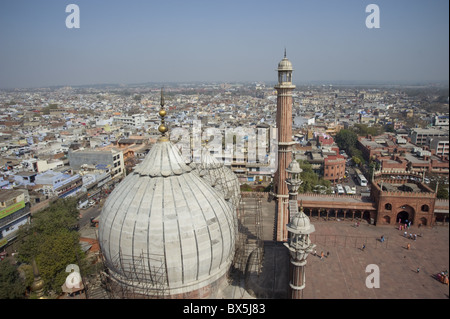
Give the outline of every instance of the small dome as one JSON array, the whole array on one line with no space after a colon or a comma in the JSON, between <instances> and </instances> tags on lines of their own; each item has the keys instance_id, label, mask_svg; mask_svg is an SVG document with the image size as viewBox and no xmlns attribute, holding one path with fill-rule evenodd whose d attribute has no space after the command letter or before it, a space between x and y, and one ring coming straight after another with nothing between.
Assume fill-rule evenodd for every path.
<instances>
[{"instance_id":1,"label":"small dome","mask_svg":"<svg viewBox=\"0 0 450 319\"><path fill-rule=\"evenodd\" d=\"M292 63L285 57L279 62L278 67L278 71L292 71L293 69Z\"/></svg>"},{"instance_id":2,"label":"small dome","mask_svg":"<svg viewBox=\"0 0 450 319\"><path fill-rule=\"evenodd\" d=\"M211 155L210 151L206 147L202 149L201 156L201 162L197 166L198 174L211 185L219 190L223 193L225 199L230 199L235 209L239 205L240 197L240 184L238 179L236 175L227 167L217 159Z\"/></svg>"},{"instance_id":3,"label":"small dome","mask_svg":"<svg viewBox=\"0 0 450 319\"><path fill-rule=\"evenodd\" d=\"M303 170L300 168L300 164L295 160L291 161L291 162L286 170L288 173L295 174L300 174Z\"/></svg>"},{"instance_id":4,"label":"small dome","mask_svg":"<svg viewBox=\"0 0 450 319\"><path fill-rule=\"evenodd\" d=\"M311 225L310 222L309 218L301 211L292 218L291 224L293 228L302 229L309 229L310 225Z\"/></svg>"},{"instance_id":5,"label":"small dome","mask_svg":"<svg viewBox=\"0 0 450 319\"><path fill-rule=\"evenodd\" d=\"M307 234L311 233L315 231L315 227L310 222L310 220L308 216L304 213L302 207L299 212L298 212L292 217L290 222L287 226L288 231L289 231L296 234Z\"/></svg>"}]
</instances>

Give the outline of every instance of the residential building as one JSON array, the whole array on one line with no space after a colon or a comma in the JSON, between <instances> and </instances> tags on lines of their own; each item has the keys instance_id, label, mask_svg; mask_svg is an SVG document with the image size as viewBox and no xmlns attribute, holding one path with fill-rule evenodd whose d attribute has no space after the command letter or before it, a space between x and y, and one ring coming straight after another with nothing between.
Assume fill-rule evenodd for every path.
<instances>
[{"instance_id":1,"label":"residential building","mask_svg":"<svg viewBox=\"0 0 450 319\"><path fill-rule=\"evenodd\" d=\"M411 143L418 145L426 145L427 139L428 138L440 137L445 136L449 137L449 132L447 128L447 130L434 128L428 128L424 129L420 128L413 128L410 133Z\"/></svg>"},{"instance_id":2,"label":"residential building","mask_svg":"<svg viewBox=\"0 0 450 319\"><path fill-rule=\"evenodd\" d=\"M16 237L19 227L29 222L30 216L30 206L28 201L27 190L0 189L0 248L4 247L10 241Z\"/></svg>"},{"instance_id":3,"label":"residential building","mask_svg":"<svg viewBox=\"0 0 450 319\"><path fill-rule=\"evenodd\" d=\"M431 152L435 155L444 158L448 159L449 153L449 137L447 136L445 137L428 137L427 140L427 144Z\"/></svg>"},{"instance_id":4,"label":"residential building","mask_svg":"<svg viewBox=\"0 0 450 319\"><path fill-rule=\"evenodd\" d=\"M49 197L56 197L62 198L73 195L80 191L83 184L82 177L78 174L73 175L73 176L66 174L49 170L43 173L36 175L35 182L36 185L40 185L42 192Z\"/></svg>"},{"instance_id":5,"label":"residential building","mask_svg":"<svg viewBox=\"0 0 450 319\"><path fill-rule=\"evenodd\" d=\"M345 157L342 155L328 155L328 156L324 158L323 177L325 180L336 181L343 179L345 175L346 163Z\"/></svg>"},{"instance_id":6,"label":"residential building","mask_svg":"<svg viewBox=\"0 0 450 319\"><path fill-rule=\"evenodd\" d=\"M81 169L85 166L93 166L98 169L103 169L109 171L111 174L112 178L119 178L123 176L125 171L124 168L124 159L123 152L114 148L110 148L109 150L81 150L69 151L68 156L69 160L69 164L75 171L79 171Z\"/></svg>"},{"instance_id":7,"label":"residential building","mask_svg":"<svg viewBox=\"0 0 450 319\"><path fill-rule=\"evenodd\" d=\"M114 124L124 125L136 127L140 127L143 126L147 118L144 114L134 114L130 116L115 116L113 120Z\"/></svg>"}]
</instances>

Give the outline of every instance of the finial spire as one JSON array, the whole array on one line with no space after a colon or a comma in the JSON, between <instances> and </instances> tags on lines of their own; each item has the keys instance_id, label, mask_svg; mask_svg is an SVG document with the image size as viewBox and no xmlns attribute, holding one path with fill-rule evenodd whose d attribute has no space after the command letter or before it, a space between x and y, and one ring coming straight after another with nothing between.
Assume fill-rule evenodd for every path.
<instances>
[{"instance_id":1,"label":"finial spire","mask_svg":"<svg viewBox=\"0 0 450 319\"><path fill-rule=\"evenodd\" d=\"M285 46L284 53L284 58L286 58L286 48Z\"/></svg>"},{"instance_id":2,"label":"finial spire","mask_svg":"<svg viewBox=\"0 0 450 319\"><path fill-rule=\"evenodd\" d=\"M161 108L159 112L159 116L161 117L161 123L158 128L158 129L162 136L160 137L164 139L164 140L167 139L166 132L168 131L168 127L166 126L164 118L167 114L166 110L164 108L165 101L164 98L163 90L161 87L161 103L160 101Z\"/></svg>"},{"instance_id":3,"label":"finial spire","mask_svg":"<svg viewBox=\"0 0 450 319\"><path fill-rule=\"evenodd\" d=\"M161 88L161 94L160 103L161 107L164 107L165 102L163 92L163 88Z\"/></svg>"}]
</instances>

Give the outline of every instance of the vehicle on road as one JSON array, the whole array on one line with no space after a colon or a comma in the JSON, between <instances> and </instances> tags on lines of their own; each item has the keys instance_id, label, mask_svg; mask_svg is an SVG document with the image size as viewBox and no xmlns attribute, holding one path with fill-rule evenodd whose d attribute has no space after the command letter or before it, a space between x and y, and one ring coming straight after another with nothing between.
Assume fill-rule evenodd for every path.
<instances>
[{"instance_id":1,"label":"vehicle on road","mask_svg":"<svg viewBox=\"0 0 450 319\"><path fill-rule=\"evenodd\" d=\"M89 207L89 203L87 199L86 201L82 202L79 202L78 206L76 207L79 209L87 209Z\"/></svg>"},{"instance_id":2,"label":"vehicle on road","mask_svg":"<svg viewBox=\"0 0 450 319\"><path fill-rule=\"evenodd\" d=\"M347 185L345 186L344 187L345 193L349 195L355 195L356 193L356 188L355 186L351 187Z\"/></svg>"},{"instance_id":3,"label":"vehicle on road","mask_svg":"<svg viewBox=\"0 0 450 319\"><path fill-rule=\"evenodd\" d=\"M345 192L343 186L341 184L337 184L336 186L336 190L337 194L341 195L345 194Z\"/></svg>"},{"instance_id":4,"label":"vehicle on road","mask_svg":"<svg viewBox=\"0 0 450 319\"><path fill-rule=\"evenodd\" d=\"M368 182L364 175L362 173L359 169L355 168L355 172L357 180L360 185L364 187L367 186Z\"/></svg>"}]
</instances>

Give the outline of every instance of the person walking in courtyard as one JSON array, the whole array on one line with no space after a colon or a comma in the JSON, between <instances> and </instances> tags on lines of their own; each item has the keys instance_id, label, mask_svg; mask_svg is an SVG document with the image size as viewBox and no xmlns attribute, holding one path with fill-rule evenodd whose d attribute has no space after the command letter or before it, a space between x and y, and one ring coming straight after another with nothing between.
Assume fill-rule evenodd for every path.
<instances>
[{"instance_id":1,"label":"person walking in courtyard","mask_svg":"<svg viewBox=\"0 0 450 319\"><path fill-rule=\"evenodd\" d=\"M409 242L407 245L407 248L409 251L411 246Z\"/></svg>"},{"instance_id":2,"label":"person walking in courtyard","mask_svg":"<svg viewBox=\"0 0 450 319\"><path fill-rule=\"evenodd\" d=\"M363 244L362 247L362 251L366 250L365 249L365 244Z\"/></svg>"},{"instance_id":3,"label":"person walking in courtyard","mask_svg":"<svg viewBox=\"0 0 450 319\"><path fill-rule=\"evenodd\" d=\"M323 260L324 254L323 250L321 253L321 260Z\"/></svg>"}]
</instances>

